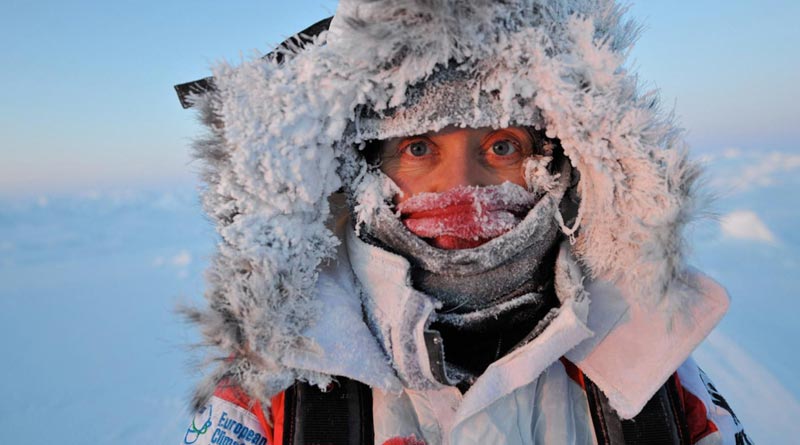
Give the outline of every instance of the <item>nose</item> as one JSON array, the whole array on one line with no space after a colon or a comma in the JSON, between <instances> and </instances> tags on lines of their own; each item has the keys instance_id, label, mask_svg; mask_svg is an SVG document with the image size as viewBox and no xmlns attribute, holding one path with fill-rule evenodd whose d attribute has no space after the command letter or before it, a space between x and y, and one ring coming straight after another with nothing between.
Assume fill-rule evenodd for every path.
<instances>
[{"instance_id":1,"label":"nose","mask_svg":"<svg viewBox=\"0 0 800 445\"><path fill-rule=\"evenodd\" d=\"M443 192L457 187L468 186L482 186L491 185L491 181L486 174L485 169L479 160L471 156L471 151L467 146L462 146L455 150L451 150L448 156L441 162L438 174L438 183L437 192Z\"/></svg>"}]
</instances>

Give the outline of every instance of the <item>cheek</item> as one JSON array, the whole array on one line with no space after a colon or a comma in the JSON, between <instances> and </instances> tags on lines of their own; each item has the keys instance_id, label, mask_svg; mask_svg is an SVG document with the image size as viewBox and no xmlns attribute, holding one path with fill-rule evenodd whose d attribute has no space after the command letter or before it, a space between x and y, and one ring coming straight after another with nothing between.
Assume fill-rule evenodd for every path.
<instances>
[{"instance_id":1,"label":"cheek","mask_svg":"<svg viewBox=\"0 0 800 445\"><path fill-rule=\"evenodd\" d=\"M396 205L419 193L432 191L428 186L425 177L411 178L401 175L398 177L394 177L390 176L402 192L402 195L398 194L393 198Z\"/></svg>"},{"instance_id":2,"label":"cheek","mask_svg":"<svg viewBox=\"0 0 800 445\"><path fill-rule=\"evenodd\" d=\"M424 172L412 171L405 169L400 169L390 164L381 166L381 171L391 179L402 192L402 196L399 194L394 197L394 203L399 204L415 194L426 191L427 183L431 175Z\"/></svg>"},{"instance_id":3,"label":"cheek","mask_svg":"<svg viewBox=\"0 0 800 445\"><path fill-rule=\"evenodd\" d=\"M495 184L499 184L507 181L523 187L527 187L524 175L524 163L520 162L511 166L494 170Z\"/></svg>"}]
</instances>

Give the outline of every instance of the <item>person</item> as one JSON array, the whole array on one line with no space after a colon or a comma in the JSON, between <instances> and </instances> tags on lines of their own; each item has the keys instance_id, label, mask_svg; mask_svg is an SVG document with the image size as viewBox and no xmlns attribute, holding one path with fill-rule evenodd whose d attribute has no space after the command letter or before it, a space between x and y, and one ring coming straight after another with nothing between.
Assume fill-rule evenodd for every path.
<instances>
[{"instance_id":1,"label":"person","mask_svg":"<svg viewBox=\"0 0 800 445\"><path fill-rule=\"evenodd\" d=\"M341 0L335 16L286 41L273 54L237 66L219 65L211 79L179 88L187 104L200 108L210 133L195 144L197 157L205 161L203 203L221 236L208 273L208 309L189 309L186 314L201 327L215 367L198 386L193 404L195 415L183 439L186 444L637 444L751 444L729 405L689 355L727 311L728 297L719 285L685 264L681 231L701 200L696 184L699 168L689 160L679 129L659 107L655 93L641 93L636 77L626 68L625 57L638 29L612 0L405 1Z\"/></svg>"}]
</instances>

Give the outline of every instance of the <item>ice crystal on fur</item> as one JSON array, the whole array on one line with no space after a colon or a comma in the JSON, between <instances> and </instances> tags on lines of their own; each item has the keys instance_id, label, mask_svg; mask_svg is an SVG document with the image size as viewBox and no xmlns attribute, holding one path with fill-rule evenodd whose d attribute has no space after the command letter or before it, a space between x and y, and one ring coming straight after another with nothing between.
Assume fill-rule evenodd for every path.
<instances>
[{"instance_id":1,"label":"ice crystal on fur","mask_svg":"<svg viewBox=\"0 0 800 445\"><path fill-rule=\"evenodd\" d=\"M357 224L369 224L380 210L386 211L397 189L364 161L354 146L369 140L435 131L449 125L499 128L514 124L537 127L559 140L572 166L581 174L578 188L581 204L574 248L576 257L591 276L615 282L649 308L671 314L684 311L692 302L685 286L681 229L692 213L697 167L688 161L678 129L659 108L655 95L641 93L635 77L623 63L637 32L636 24L622 19L623 10L612 0L434 0L342 0L329 32L279 64L274 58L256 59L234 67L223 63L214 70L217 91L200 100L211 135L195 144L197 156L204 160L204 205L222 237L207 278L209 309L190 314L202 325L207 343L218 348L218 366L198 392L198 401L209 395L216 381L226 377L263 402L298 379L325 384L330 377L286 366L282 359L289 349L311 347L303 333L316 319L315 286L320 265L331 257L338 241L325 224L331 214L328 198L342 187L352 197L360 197L354 208ZM546 190L551 185L542 174L543 165L529 163L529 186Z\"/></svg>"}]
</instances>

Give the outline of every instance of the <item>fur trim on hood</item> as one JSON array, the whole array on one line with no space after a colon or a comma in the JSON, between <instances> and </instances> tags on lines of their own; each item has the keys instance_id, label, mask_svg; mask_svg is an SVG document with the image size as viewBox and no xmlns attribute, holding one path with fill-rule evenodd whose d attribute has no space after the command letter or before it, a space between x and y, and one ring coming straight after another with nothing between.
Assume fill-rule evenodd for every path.
<instances>
[{"instance_id":1,"label":"fur trim on hood","mask_svg":"<svg viewBox=\"0 0 800 445\"><path fill-rule=\"evenodd\" d=\"M574 227L564 229L574 242L574 255L592 278L607 280L629 290L650 308L668 317L689 312L693 292L669 290L691 288L684 272L682 228L693 213L698 167L688 160L683 141L670 116L660 111L656 92L642 92L636 78L623 64L639 28L623 17L624 10L612 0L342 0L330 28L302 49L284 51L281 64L275 58L255 59L235 67L224 63L213 69L217 91L194 99L202 109L211 134L195 144L196 157L205 160L203 202L221 237L207 277L209 310L189 312L202 326L206 341L220 350L224 358L196 394L198 405L222 378L231 379L263 402L298 379L325 385L331 376L286 367L281 360L290 348L314 348L302 334L319 316L314 289L322 263L332 258L340 241L326 225L332 215L329 197L342 188L355 197L358 223L368 222L397 190L387 177L370 170L355 148L366 140L441 129L447 125L503 127L514 124L535 126L559 141L580 178L578 190L582 204ZM467 80L457 89L467 100L453 113L408 113L395 125L370 127L370 115L385 123L411 109L418 86L445 84L454 78ZM442 76L449 70L460 75Z\"/></svg>"}]
</instances>

